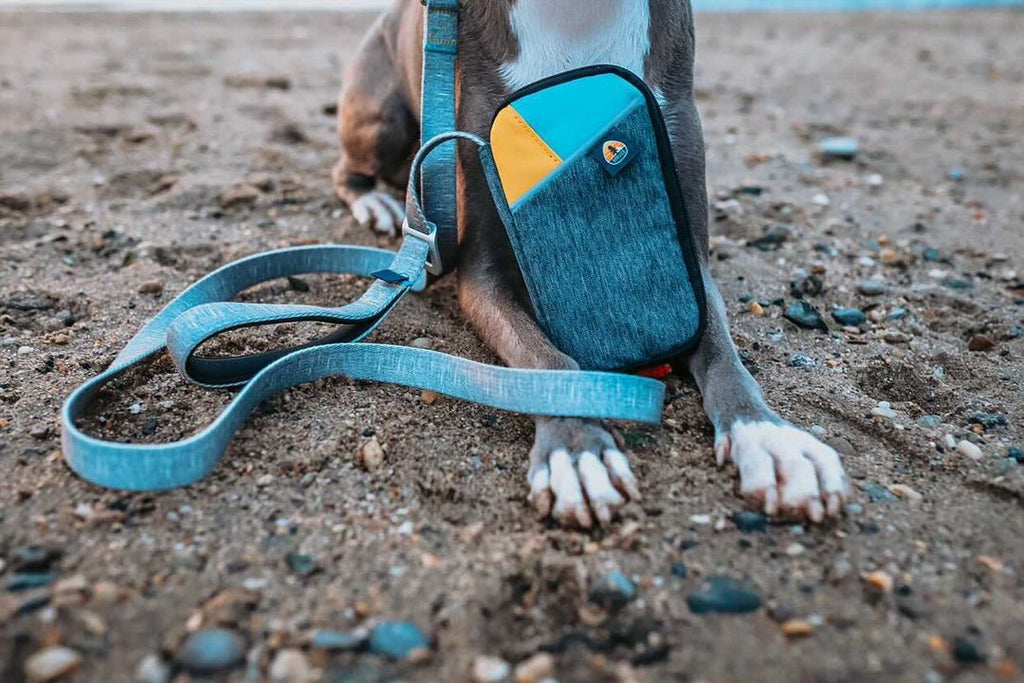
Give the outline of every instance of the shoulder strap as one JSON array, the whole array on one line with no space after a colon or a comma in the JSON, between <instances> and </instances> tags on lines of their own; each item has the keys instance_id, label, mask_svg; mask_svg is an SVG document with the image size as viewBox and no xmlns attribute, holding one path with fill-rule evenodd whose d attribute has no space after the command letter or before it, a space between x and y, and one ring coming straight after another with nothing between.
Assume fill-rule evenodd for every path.
<instances>
[{"instance_id":1,"label":"shoulder strap","mask_svg":"<svg viewBox=\"0 0 1024 683\"><path fill-rule=\"evenodd\" d=\"M423 69L421 112L421 144L439 135L455 131L457 127L456 110L456 75L458 48L459 0L421 0L425 5ZM436 257L432 257L427 266L429 273L439 276L454 270L457 264L458 228L457 224L456 145L449 142L425 161L421 190L424 197L425 211L437 228L436 237Z\"/></svg>"}]
</instances>

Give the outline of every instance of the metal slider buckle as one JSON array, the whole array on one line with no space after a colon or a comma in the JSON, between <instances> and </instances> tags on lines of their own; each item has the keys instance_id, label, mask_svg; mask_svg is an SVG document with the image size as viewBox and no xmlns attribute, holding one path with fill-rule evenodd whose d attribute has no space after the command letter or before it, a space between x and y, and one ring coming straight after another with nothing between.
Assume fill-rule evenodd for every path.
<instances>
[{"instance_id":1,"label":"metal slider buckle","mask_svg":"<svg viewBox=\"0 0 1024 683\"><path fill-rule=\"evenodd\" d=\"M407 219L403 224L402 233L404 238L412 237L427 243L428 247L428 256L425 266L426 271L435 276L441 276L443 273L443 266L437 242L437 229L429 221L427 224L431 229L429 233L425 233L411 227Z\"/></svg>"}]
</instances>

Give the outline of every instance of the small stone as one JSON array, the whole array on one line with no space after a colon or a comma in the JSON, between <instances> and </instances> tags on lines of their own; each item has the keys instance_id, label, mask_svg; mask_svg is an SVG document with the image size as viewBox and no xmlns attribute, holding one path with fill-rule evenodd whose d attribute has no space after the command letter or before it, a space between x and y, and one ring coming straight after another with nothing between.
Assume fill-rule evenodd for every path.
<instances>
[{"instance_id":1,"label":"small stone","mask_svg":"<svg viewBox=\"0 0 1024 683\"><path fill-rule=\"evenodd\" d=\"M861 490L868 496L869 501L874 503L879 502L883 502L896 500L896 497L886 488L877 484L869 482L865 482L860 485Z\"/></svg>"},{"instance_id":2,"label":"small stone","mask_svg":"<svg viewBox=\"0 0 1024 683\"><path fill-rule=\"evenodd\" d=\"M683 562L677 561L670 564L670 572L673 577L681 579L685 579L688 574L687 565Z\"/></svg>"},{"instance_id":3,"label":"small stone","mask_svg":"<svg viewBox=\"0 0 1024 683\"><path fill-rule=\"evenodd\" d=\"M954 290L963 291L973 289L974 285L973 282L967 279L953 276L947 276L942 279L942 284L947 287Z\"/></svg>"},{"instance_id":4,"label":"small stone","mask_svg":"<svg viewBox=\"0 0 1024 683\"><path fill-rule=\"evenodd\" d=\"M309 555L298 553L288 553L285 558L287 566L296 575L302 578L306 578L320 571L320 568L314 559Z\"/></svg>"},{"instance_id":5,"label":"small stone","mask_svg":"<svg viewBox=\"0 0 1024 683\"><path fill-rule=\"evenodd\" d=\"M221 206L224 208L233 208L252 205L258 200L260 193L258 189L248 184L242 183L231 188L222 193L220 199Z\"/></svg>"},{"instance_id":6,"label":"small stone","mask_svg":"<svg viewBox=\"0 0 1024 683\"><path fill-rule=\"evenodd\" d=\"M898 414L895 410L891 408L891 404L886 401L881 401L871 410L871 414L874 416L880 417L891 420L896 418Z\"/></svg>"},{"instance_id":7,"label":"small stone","mask_svg":"<svg viewBox=\"0 0 1024 683\"><path fill-rule=\"evenodd\" d=\"M190 672L200 674L213 674L237 667L244 662L246 653L246 644L242 636L233 631L225 629L211 629L190 634L176 654L175 661L179 666Z\"/></svg>"},{"instance_id":8,"label":"small stone","mask_svg":"<svg viewBox=\"0 0 1024 683\"><path fill-rule=\"evenodd\" d=\"M860 280L857 284L857 291L864 296L874 297L884 295L888 290L887 286L883 283L873 280Z\"/></svg>"},{"instance_id":9,"label":"small stone","mask_svg":"<svg viewBox=\"0 0 1024 683\"><path fill-rule=\"evenodd\" d=\"M968 343L968 349L973 352L985 352L995 348L995 342L989 337L985 335L976 335L971 337Z\"/></svg>"},{"instance_id":10,"label":"small stone","mask_svg":"<svg viewBox=\"0 0 1024 683\"><path fill-rule=\"evenodd\" d=\"M877 595L887 594L892 592L894 584L893 579L887 572L879 571L872 572L865 577L865 588L871 593Z\"/></svg>"},{"instance_id":11,"label":"small stone","mask_svg":"<svg viewBox=\"0 0 1024 683\"><path fill-rule=\"evenodd\" d=\"M514 673L514 679L515 683L539 683L553 677L555 668L555 661L553 656L548 653L538 653L525 660L516 666Z\"/></svg>"},{"instance_id":12,"label":"small stone","mask_svg":"<svg viewBox=\"0 0 1024 683\"><path fill-rule=\"evenodd\" d=\"M636 596L636 586L626 575L618 571L613 571L596 580L590 591L589 597L592 602L607 609L620 609L633 600Z\"/></svg>"},{"instance_id":13,"label":"small stone","mask_svg":"<svg viewBox=\"0 0 1024 683\"><path fill-rule=\"evenodd\" d=\"M479 656L474 660L472 668L472 680L476 683L499 683L507 679L512 672L511 666L504 660L500 658L491 656Z\"/></svg>"},{"instance_id":14,"label":"small stone","mask_svg":"<svg viewBox=\"0 0 1024 683\"><path fill-rule=\"evenodd\" d=\"M276 654L269 668L270 679L276 683L305 683L314 680L314 676L304 654L298 649L289 648L281 650Z\"/></svg>"},{"instance_id":15,"label":"small stone","mask_svg":"<svg viewBox=\"0 0 1024 683\"><path fill-rule=\"evenodd\" d=\"M25 345L27 346L20 346L17 350L17 354L20 356L25 356L33 354L36 351L33 347Z\"/></svg>"},{"instance_id":16,"label":"small stone","mask_svg":"<svg viewBox=\"0 0 1024 683\"><path fill-rule=\"evenodd\" d=\"M998 427L1003 427L1008 425L1008 420L1004 415L993 413L976 413L969 418L969 423L981 425L987 429L992 429Z\"/></svg>"},{"instance_id":17,"label":"small stone","mask_svg":"<svg viewBox=\"0 0 1024 683\"><path fill-rule=\"evenodd\" d=\"M31 545L27 546L21 546L14 550L11 556L11 569L16 572L25 573L44 573L50 571L53 565L61 556L61 551L53 548L41 545Z\"/></svg>"},{"instance_id":18,"label":"small stone","mask_svg":"<svg viewBox=\"0 0 1024 683\"><path fill-rule=\"evenodd\" d=\"M1007 458L1013 459L1020 464L1024 464L1024 449L1015 446L1011 446L1007 451Z\"/></svg>"},{"instance_id":19,"label":"small stone","mask_svg":"<svg viewBox=\"0 0 1024 683\"><path fill-rule=\"evenodd\" d=\"M980 447L970 441L962 440L957 444L956 448L959 453L973 460L978 461L983 458L983 453Z\"/></svg>"},{"instance_id":20,"label":"small stone","mask_svg":"<svg viewBox=\"0 0 1024 683\"><path fill-rule=\"evenodd\" d=\"M160 281L156 280L152 280L141 283L137 289L138 293L149 295L157 295L162 293L164 289L164 284Z\"/></svg>"},{"instance_id":21,"label":"small stone","mask_svg":"<svg viewBox=\"0 0 1024 683\"><path fill-rule=\"evenodd\" d=\"M712 516L709 514L695 514L688 517L691 524L699 526L710 526L712 523Z\"/></svg>"},{"instance_id":22,"label":"small stone","mask_svg":"<svg viewBox=\"0 0 1024 683\"><path fill-rule=\"evenodd\" d=\"M699 614L717 613L722 614L739 614L752 612L758 610L761 606L761 601L756 592L745 584L732 578L719 576L709 578L699 589L687 595L687 603L692 612Z\"/></svg>"},{"instance_id":23,"label":"small stone","mask_svg":"<svg viewBox=\"0 0 1024 683\"><path fill-rule=\"evenodd\" d=\"M790 619L783 622L780 626L781 631L787 638L804 638L812 635L814 631L814 625L809 621L805 619Z\"/></svg>"},{"instance_id":24,"label":"small stone","mask_svg":"<svg viewBox=\"0 0 1024 683\"><path fill-rule=\"evenodd\" d=\"M789 229L782 226L777 226L767 231L764 235L747 243L748 246L753 247L763 252L770 252L778 250L790 237L790 233Z\"/></svg>"},{"instance_id":25,"label":"small stone","mask_svg":"<svg viewBox=\"0 0 1024 683\"><path fill-rule=\"evenodd\" d=\"M867 316L861 310L854 308L844 308L840 307L832 310L831 314L838 324L845 326L854 327L858 327L866 322Z\"/></svg>"},{"instance_id":26,"label":"small stone","mask_svg":"<svg viewBox=\"0 0 1024 683\"><path fill-rule=\"evenodd\" d=\"M734 514L731 519L741 533L761 533L767 531L768 522L767 518L763 513L749 510L744 510Z\"/></svg>"},{"instance_id":27,"label":"small stone","mask_svg":"<svg viewBox=\"0 0 1024 683\"><path fill-rule=\"evenodd\" d=\"M812 201L815 205L823 207L827 207L831 205L831 201L830 197L826 194L822 193L818 193L812 197Z\"/></svg>"},{"instance_id":28,"label":"small stone","mask_svg":"<svg viewBox=\"0 0 1024 683\"><path fill-rule=\"evenodd\" d=\"M139 664L135 672L135 681L138 683L169 683L171 675L170 668L161 657L156 654L149 654Z\"/></svg>"},{"instance_id":29,"label":"small stone","mask_svg":"<svg viewBox=\"0 0 1024 683\"><path fill-rule=\"evenodd\" d=\"M379 441L376 436L372 436L369 440L364 443L360 450L359 456L361 465L368 471L373 471L381 467L385 461L385 453Z\"/></svg>"},{"instance_id":30,"label":"small stone","mask_svg":"<svg viewBox=\"0 0 1024 683\"><path fill-rule=\"evenodd\" d=\"M853 574L853 566L849 559L841 557L835 560L830 566L827 573L829 580L834 584L840 584Z\"/></svg>"},{"instance_id":31,"label":"small stone","mask_svg":"<svg viewBox=\"0 0 1024 683\"><path fill-rule=\"evenodd\" d=\"M923 495L907 485L903 484L897 484L889 487L889 490L898 497L909 502L918 502L923 500Z\"/></svg>"},{"instance_id":32,"label":"small stone","mask_svg":"<svg viewBox=\"0 0 1024 683\"><path fill-rule=\"evenodd\" d=\"M880 174L874 173L868 175L866 179L867 184L870 188L875 189L881 188L884 184L884 177Z\"/></svg>"},{"instance_id":33,"label":"small stone","mask_svg":"<svg viewBox=\"0 0 1024 683\"><path fill-rule=\"evenodd\" d=\"M425 405L429 406L434 404L438 400L438 395L435 391L425 390L421 394L421 402Z\"/></svg>"},{"instance_id":34,"label":"small stone","mask_svg":"<svg viewBox=\"0 0 1024 683\"><path fill-rule=\"evenodd\" d=\"M765 315L764 309L762 305L756 301L750 301L747 306L747 311L752 315L756 316L761 317Z\"/></svg>"},{"instance_id":35,"label":"small stone","mask_svg":"<svg viewBox=\"0 0 1024 683\"><path fill-rule=\"evenodd\" d=\"M369 648L372 653L398 660L418 657L418 653L429 652L430 644L425 635L413 624L409 622L383 622L374 628L370 635Z\"/></svg>"},{"instance_id":36,"label":"small stone","mask_svg":"<svg viewBox=\"0 0 1024 683\"><path fill-rule=\"evenodd\" d=\"M430 338L424 337L420 337L413 340L410 345L414 348L423 349L429 350L433 348L433 342Z\"/></svg>"},{"instance_id":37,"label":"small stone","mask_svg":"<svg viewBox=\"0 0 1024 683\"><path fill-rule=\"evenodd\" d=\"M8 592L17 592L24 591L45 586L51 583L54 579L55 575L51 573L30 573L14 572L8 574L5 578L5 587Z\"/></svg>"},{"instance_id":38,"label":"small stone","mask_svg":"<svg viewBox=\"0 0 1024 683\"><path fill-rule=\"evenodd\" d=\"M791 543L786 547L785 552L787 556L792 557L797 557L803 555L806 551L806 547L799 543Z\"/></svg>"},{"instance_id":39,"label":"small stone","mask_svg":"<svg viewBox=\"0 0 1024 683\"><path fill-rule=\"evenodd\" d=\"M51 681L68 676L78 669L82 660L78 652L69 648L61 646L52 646L39 651L28 657L24 665L24 672L29 681Z\"/></svg>"},{"instance_id":40,"label":"small stone","mask_svg":"<svg viewBox=\"0 0 1024 683\"><path fill-rule=\"evenodd\" d=\"M891 322L898 322L905 319L909 314L908 310L906 308L898 307L891 310L887 316L887 319Z\"/></svg>"},{"instance_id":41,"label":"small stone","mask_svg":"<svg viewBox=\"0 0 1024 683\"><path fill-rule=\"evenodd\" d=\"M981 555L977 557L977 562L994 573L998 574L1003 572L1005 567L1004 563L997 558L987 555Z\"/></svg>"},{"instance_id":42,"label":"small stone","mask_svg":"<svg viewBox=\"0 0 1024 683\"><path fill-rule=\"evenodd\" d=\"M816 363L814 359L802 354L793 354L790 358L787 364L790 367L804 369L810 369L815 367Z\"/></svg>"},{"instance_id":43,"label":"small stone","mask_svg":"<svg viewBox=\"0 0 1024 683\"><path fill-rule=\"evenodd\" d=\"M820 148L823 155L827 158L846 160L851 160L855 159L859 152L859 143L857 139L852 137L832 137L821 140Z\"/></svg>"},{"instance_id":44,"label":"small stone","mask_svg":"<svg viewBox=\"0 0 1024 683\"><path fill-rule=\"evenodd\" d=\"M314 633L310 642L310 646L315 649L319 649L329 651L354 651L362 649L365 645L367 641L367 637L365 633L357 633L337 631L319 630Z\"/></svg>"},{"instance_id":45,"label":"small stone","mask_svg":"<svg viewBox=\"0 0 1024 683\"><path fill-rule=\"evenodd\" d=\"M948 174L949 179L954 182L962 182L965 178L965 173L963 169L956 167L951 168Z\"/></svg>"},{"instance_id":46,"label":"small stone","mask_svg":"<svg viewBox=\"0 0 1024 683\"><path fill-rule=\"evenodd\" d=\"M955 637L953 644L953 655L955 660L960 663L970 665L983 663L987 659L974 643L964 637Z\"/></svg>"},{"instance_id":47,"label":"small stone","mask_svg":"<svg viewBox=\"0 0 1024 683\"><path fill-rule=\"evenodd\" d=\"M785 318L800 327L807 329L815 329L825 331L828 329L826 324L821 315L814 306L802 300L798 300L789 305L785 312Z\"/></svg>"}]
</instances>

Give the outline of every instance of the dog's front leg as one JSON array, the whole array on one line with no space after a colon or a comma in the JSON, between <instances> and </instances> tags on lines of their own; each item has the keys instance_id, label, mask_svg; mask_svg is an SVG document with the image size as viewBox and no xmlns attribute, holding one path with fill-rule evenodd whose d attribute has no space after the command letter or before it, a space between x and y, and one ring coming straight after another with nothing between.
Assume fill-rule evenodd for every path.
<instances>
[{"instance_id":1,"label":"dog's front leg","mask_svg":"<svg viewBox=\"0 0 1024 683\"><path fill-rule=\"evenodd\" d=\"M669 118L681 187L699 255L707 297L708 323L701 342L688 361L689 368L702 393L704 408L716 431L715 451L720 466L730 459L739 469L741 495L763 507L767 513L803 516L820 522L827 515L838 515L848 492L847 478L837 453L808 433L784 421L766 404L761 389L742 363L731 336L724 302L711 276L708 261L709 246L704 152L700 120L692 97L681 97Z\"/></svg>"},{"instance_id":2,"label":"dog's front leg","mask_svg":"<svg viewBox=\"0 0 1024 683\"><path fill-rule=\"evenodd\" d=\"M590 528L596 520L601 525L609 523L615 511L629 500L639 499L638 488L627 458L618 448L611 434L597 421L538 417L536 421L536 438L531 452L528 476L531 502L542 519L551 516L563 525ZM488 344L512 367L559 370L576 370L579 366L551 344L522 303L524 299L515 292L522 285L510 276L513 270L495 265L492 251L472 253L472 246L463 245L463 265L460 272L460 300L465 314Z\"/></svg>"}]
</instances>

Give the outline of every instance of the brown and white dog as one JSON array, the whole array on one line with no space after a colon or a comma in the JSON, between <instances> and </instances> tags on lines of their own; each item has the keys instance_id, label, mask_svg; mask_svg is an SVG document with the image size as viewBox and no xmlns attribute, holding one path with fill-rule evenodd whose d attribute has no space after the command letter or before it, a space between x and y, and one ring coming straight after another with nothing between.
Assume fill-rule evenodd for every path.
<instances>
[{"instance_id":1,"label":"brown and white dog","mask_svg":"<svg viewBox=\"0 0 1024 683\"><path fill-rule=\"evenodd\" d=\"M716 430L716 453L719 466L729 459L739 467L741 493L769 513L802 516L816 522L839 514L848 492L848 482L836 451L781 419L766 405L760 388L741 363L730 335L724 304L708 268L708 226L704 143L693 91L694 30L689 0L470 0L461 7L458 128L486 137L492 116L508 93L542 78L590 64L608 63L627 68L643 78L660 97L673 144L681 188L698 249L708 298L709 323L697 350L684 361L700 386L706 412ZM396 0L393 8L380 18L346 70L339 106L339 135L343 154L333 173L336 190L358 221L383 233L396 234L405 210L382 186L404 187L418 140L424 10L419 0ZM486 342L512 367L574 370L578 365L552 345L535 323L517 263L474 154L465 148L460 156L459 295L463 311ZM639 496L636 480L609 432L598 421L538 418L529 471L530 499L542 517L551 516L563 524L591 527L594 521L605 525L619 506Z\"/></svg>"}]
</instances>

